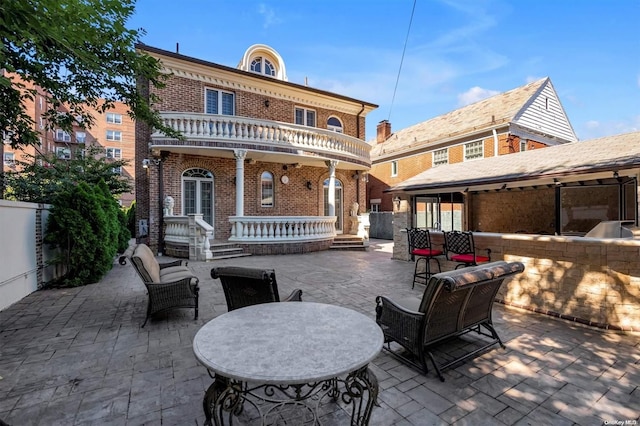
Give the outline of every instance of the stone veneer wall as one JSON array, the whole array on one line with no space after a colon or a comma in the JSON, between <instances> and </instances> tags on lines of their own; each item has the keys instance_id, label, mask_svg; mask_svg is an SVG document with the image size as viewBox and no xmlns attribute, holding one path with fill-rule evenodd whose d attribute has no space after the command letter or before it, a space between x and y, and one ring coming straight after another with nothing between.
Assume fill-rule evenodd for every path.
<instances>
[{"instance_id":1,"label":"stone veneer wall","mask_svg":"<svg viewBox=\"0 0 640 426\"><path fill-rule=\"evenodd\" d=\"M526 271L504 283L496 298L502 303L597 327L629 331L640 331L640 240L606 239L519 234L474 233L475 244L480 254L482 249L491 248L491 260L523 261ZM406 238L406 234L395 227L395 241L393 258L409 260ZM444 240L442 232L432 232L432 244L442 247ZM456 264L445 260L441 262L443 271L455 268Z\"/></svg>"}]
</instances>

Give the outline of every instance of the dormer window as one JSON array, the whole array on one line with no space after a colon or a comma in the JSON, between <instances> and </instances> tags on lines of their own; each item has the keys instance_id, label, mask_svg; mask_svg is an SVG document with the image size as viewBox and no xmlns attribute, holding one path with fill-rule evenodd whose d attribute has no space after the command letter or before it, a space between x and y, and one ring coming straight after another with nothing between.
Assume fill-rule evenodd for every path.
<instances>
[{"instance_id":1,"label":"dormer window","mask_svg":"<svg viewBox=\"0 0 640 426\"><path fill-rule=\"evenodd\" d=\"M273 77L276 74L274 65L267 59L263 57L257 57L252 60L250 69L253 72Z\"/></svg>"},{"instance_id":2,"label":"dormer window","mask_svg":"<svg viewBox=\"0 0 640 426\"><path fill-rule=\"evenodd\" d=\"M287 81L286 68L284 62L279 54L274 49L269 46L261 44L255 44L247 49L238 65L238 69L256 74L265 75L283 81Z\"/></svg>"}]
</instances>

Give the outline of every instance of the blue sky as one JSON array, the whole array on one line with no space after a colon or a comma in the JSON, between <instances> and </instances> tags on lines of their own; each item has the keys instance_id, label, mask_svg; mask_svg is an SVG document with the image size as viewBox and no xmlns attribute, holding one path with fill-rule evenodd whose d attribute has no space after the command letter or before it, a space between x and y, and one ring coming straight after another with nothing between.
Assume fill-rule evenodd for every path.
<instances>
[{"instance_id":1,"label":"blue sky","mask_svg":"<svg viewBox=\"0 0 640 426\"><path fill-rule=\"evenodd\" d=\"M640 130L640 0L467 0L417 0L395 97L394 90L414 4L414 0L280 0L276 1L228 0L138 0L135 14L128 25L147 31L142 41L151 46L174 51L178 42L182 54L225 65L235 67L248 47L258 43L270 45L283 57L290 82L303 84L306 78L310 86L378 104L379 108L367 116L366 139L375 137L377 122L389 118L395 131L432 118L488 96L515 88L542 77L550 77L576 133L581 140Z\"/></svg>"}]
</instances>

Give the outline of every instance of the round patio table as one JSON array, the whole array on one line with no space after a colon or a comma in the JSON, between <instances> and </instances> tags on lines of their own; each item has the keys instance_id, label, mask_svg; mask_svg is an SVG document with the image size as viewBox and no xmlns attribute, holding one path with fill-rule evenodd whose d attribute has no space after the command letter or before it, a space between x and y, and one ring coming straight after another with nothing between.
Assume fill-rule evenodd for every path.
<instances>
[{"instance_id":1,"label":"round patio table","mask_svg":"<svg viewBox=\"0 0 640 426\"><path fill-rule=\"evenodd\" d=\"M383 333L374 320L353 310L333 305L307 302L277 302L250 306L232 311L215 318L203 326L195 335L193 347L196 358L216 375L214 381L205 394L203 403L207 424L225 424L224 417L231 423L233 417L241 415L249 405L265 424L273 421L273 416L281 415L282 408L293 405L304 405L311 414L311 423L319 423L317 413L320 402L325 396L351 404L352 425L366 425L377 398L378 386L375 376L368 368L368 364L379 354L383 344ZM310 405L304 400L312 400Z\"/></svg>"}]
</instances>

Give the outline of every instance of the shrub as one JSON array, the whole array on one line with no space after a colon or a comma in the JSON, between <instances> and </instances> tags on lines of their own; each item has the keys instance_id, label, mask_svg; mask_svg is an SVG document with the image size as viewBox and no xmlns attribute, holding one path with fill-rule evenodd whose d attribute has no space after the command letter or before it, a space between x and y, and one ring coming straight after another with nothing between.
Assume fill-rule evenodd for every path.
<instances>
[{"instance_id":1,"label":"shrub","mask_svg":"<svg viewBox=\"0 0 640 426\"><path fill-rule=\"evenodd\" d=\"M123 245L125 249L129 239L128 231L124 225L124 214L111 194L105 183L101 182L97 185L89 185L83 182L58 194L53 203L46 230L45 241L53 248L59 248L60 255L51 262L62 265L65 272L58 285L77 286L99 281L112 268L114 256Z\"/></svg>"}]
</instances>

